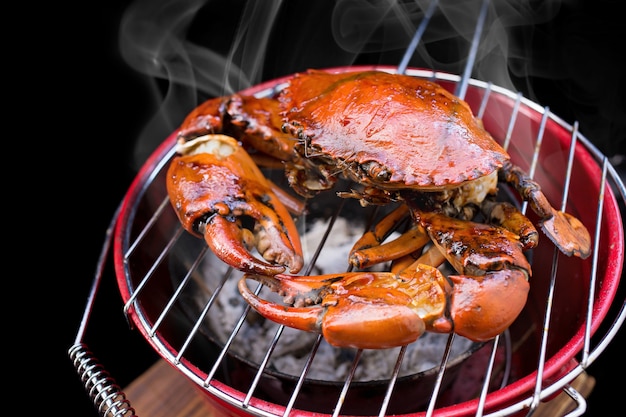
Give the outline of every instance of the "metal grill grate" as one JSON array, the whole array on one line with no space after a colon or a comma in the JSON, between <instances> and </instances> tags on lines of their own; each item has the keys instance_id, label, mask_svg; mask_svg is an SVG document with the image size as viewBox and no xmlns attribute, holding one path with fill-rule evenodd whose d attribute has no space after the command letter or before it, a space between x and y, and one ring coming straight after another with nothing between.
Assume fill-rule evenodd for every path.
<instances>
[{"instance_id":1,"label":"metal grill grate","mask_svg":"<svg viewBox=\"0 0 626 417\"><path fill-rule=\"evenodd\" d=\"M187 326L183 336L170 334L172 329L162 331L163 327L171 327L170 316L174 317L191 302L186 294L208 252L201 240L193 240L196 256L185 262L188 271L178 271L178 276L172 277L172 254L180 258L181 246L186 254L193 249L173 213L165 194L163 173L172 155L173 137L161 147L161 155L155 155L155 165L148 164L125 204L118 228L119 241L117 250L121 260L118 270L128 290L125 312L130 315L160 353L210 394L254 414L267 415L268 411L255 402L255 393L267 362L262 362L247 391L238 396L234 390L224 389L224 381L216 377L228 361L229 351L241 328L246 325L246 310L232 330L224 345L208 366L198 366L192 353L194 340L206 337L202 332L206 316L211 313L214 301L232 271L227 272L212 292L206 292L199 304L204 306ZM567 132L569 136L565 141L568 147L561 150L563 181L562 192L556 198L562 198L564 209L568 199L568 190L572 183L577 187L581 186L577 178L573 178L572 171L577 156L588 157L593 148L578 132L576 126L570 127L549 112L526 100L519 95L476 80L469 80L468 99L479 116L491 111L490 107L505 100L512 111L507 119L497 121L502 129L491 128L491 132L507 146L517 164L528 167L530 174L542 170L542 150L549 148L549 143L557 140L551 132ZM596 250L584 270L589 270L587 319L581 339L584 343L582 360L565 375L558 375L558 381L547 384L544 380L546 376L554 377L553 371L546 372L547 352L551 334L550 319L556 314L550 309L555 304L556 283L560 279L569 279L562 275L569 272L554 248L545 241L541 243L553 250L553 261L540 263L549 284L546 302L545 321L538 348L536 387L527 397L514 404L495 411L490 410L488 415L508 415L528 407L535 407L538 402L564 387L590 364L612 337L623 320L623 313L601 344L591 350L591 330L601 318L593 307L598 301L595 291L602 284L605 291L609 282L597 282L598 268L606 273L605 266L598 264L598 256L607 257ZM595 225L596 248L602 247L601 238L604 229L605 201L608 197L612 207L615 203L612 188L616 189L624 199L623 185L609 164L596 152L596 159L601 172L596 195L583 197L597 200L597 208L591 225ZM490 359L485 370L485 381L493 380L494 367L502 366L510 372L512 351L510 338L503 344L498 336L491 345ZM306 384L306 376L322 338L318 338L312 347L300 377L278 415L288 415ZM437 374L435 387L425 412L428 416L434 412L448 363L449 349L455 336L451 334ZM406 74L432 79L451 88L461 82L458 76L414 69L409 69ZM392 400L394 385L398 379L399 365L390 376L385 396L381 400L379 415L385 415ZM520 120L529 116L539 124L531 128L538 132L531 144L526 137L519 137ZM354 382L348 377L329 414L339 414ZM488 394L493 388L485 382L476 401L476 415L482 415L488 403ZM270 357L280 340L282 328L278 328L275 339L267 349L266 358ZM506 359L500 364L496 359L497 346L503 346ZM274 94L276 86L260 88L257 94ZM354 356L352 375L358 366L361 351ZM398 365L403 359L404 348L397 356ZM619 210L608 215L620 218ZM519 153L521 149L532 149L530 153ZM495 121L484 120L487 128ZM340 206L333 216L339 216ZM510 377L504 376L504 386ZM332 221L328 233L332 234Z\"/></svg>"},{"instance_id":2,"label":"metal grill grate","mask_svg":"<svg viewBox=\"0 0 626 417\"><path fill-rule=\"evenodd\" d=\"M434 80L467 101L488 130L510 153L514 163L522 167L544 187L544 192L568 211L577 211L594 236L593 253L587 261L565 260L546 238L541 244L542 249L533 260L534 278L530 285L539 287L535 300L542 308L525 316L533 322L533 372L515 369L516 344L526 344L527 332L522 335L506 332L480 349L486 359L481 364L482 387L469 398L447 402L447 374L451 366L450 353L455 337L452 333L441 352L441 363L433 369L433 384L424 405L410 411L396 408L401 366L407 347L398 350L393 370L385 381L371 415L384 415L406 411L418 415L472 415L505 416L528 410L529 415L538 403L563 389L578 403L574 415L584 413L585 401L568 384L591 364L611 341L623 323L625 315L623 304L606 333L593 346L592 335L604 320L618 287L623 258L623 207L626 200L624 185L604 156L573 126L519 94L470 77L476 47L480 39L487 1L483 2L465 72L462 76L406 67L437 4L433 0L399 67L380 67L372 68ZM259 347L265 351L264 358L243 383L233 380L232 345L240 342L238 335L247 324L248 309L244 310L224 341L216 342L206 328L206 318L215 312L215 301L234 271L225 271L211 290L203 289L201 279L208 253L202 241L192 239L183 231L170 206L164 184L164 175L174 151L174 133L155 152L141 170L116 215L114 256L119 285L125 300L124 313L160 354L211 396L245 413L264 416L309 415L315 411L336 416L350 410L349 397L360 383L354 379L363 351L354 352L347 378L333 388L331 404L324 410L311 410L302 399L309 388L307 376L323 340L319 336L311 345L300 374L287 384L282 380L283 399L267 398L262 386L275 378L268 364L281 340L283 328L278 325L271 345ZM563 308L562 282L571 278L572 270L580 277L579 288L574 295L586 301L577 318ZM133 413L122 393L97 401L99 408L122 408L118 415ZM78 369L85 368L91 356L80 342L81 331L70 353ZM285 78L254 87L246 93L271 97L284 86ZM85 372L84 378L101 394L106 383ZM342 199L332 214L326 237L332 236L334 221L344 208ZM568 329L555 331L552 324L554 320ZM325 238L312 256L320 254ZM337 72L364 68L338 68ZM585 188L586 197L580 196L580 188ZM93 398L105 398L96 392ZM618 245L608 244L617 238Z\"/></svg>"}]
</instances>

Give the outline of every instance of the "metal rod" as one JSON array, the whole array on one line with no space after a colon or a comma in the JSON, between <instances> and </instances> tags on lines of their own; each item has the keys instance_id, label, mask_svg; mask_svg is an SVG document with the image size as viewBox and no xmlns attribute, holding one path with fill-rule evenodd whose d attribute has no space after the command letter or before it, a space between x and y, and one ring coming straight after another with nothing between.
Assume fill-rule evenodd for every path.
<instances>
[{"instance_id":1,"label":"metal rod","mask_svg":"<svg viewBox=\"0 0 626 417\"><path fill-rule=\"evenodd\" d=\"M479 398L479 403L477 408L476 417L482 417L483 415L486 399L489 389L490 376L492 375L497 351L497 347L499 343L500 335L497 335L492 342L492 348L489 361L488 366L486 373L487 377L484 379L482 387Z\"/></svg>"},{"instance_id":2,"label":"metal rod","mask_svg":"<svg viewBox=\"0 0 626 417\"><path fill-rule=\"evenodd\" d=\"M168 314L171 310L175 303L179 298L182 292L191 280L193 272L195 271L201 262L204 256L208 250L208 246L204 246L194 262L188 270L180 284L178 285L176 290L164 308L152 327L149 333L151 337L153 337L163 321Z\"/></svg>"},{"instance_id":3,"label":"metal rod","mask_svg":"<svg viewBox=\"0 0 626 417\"><path fill-rule=\"evenodd\" d=\"M405 73L409 62L412 57L435 10L438 4L438 0L431 0L431 1L424 15L424 17L421 21L409 45L406 50L404 55L398 67L398 73L403 74Z\"/></svg>"},{"instance_id":4,"label":"metal rod","mask_svg":"<svg viewBox=\"0 0 626 417\"><path fill-rule=\"evenodd\" d=\"M591 324L593 316L593 302L595 299L595 292L597 277L598 251L594 250L592 254L592 266L590 275L588 301L587 302L587 313L585 325L585 337L584 341L583 354L581 362L586 367L589 361L589 356L591 340ZM605 156L603 160L602 173L599 190L596 219L596 224L594 236L594 241L593 248L599 247L601 227L602 223L606 185L606 178L608 166L608 160Z\"/></svg>"},{"instance_id":5,"label":"metal rod","mask_svg":"<svg viewBox=\"0 0 626 417\"><path fill-rule=\"evenodd\" d=\"M229 267L216 288L211 295L197 319L195 324L189 332L175 359L176 363L179 363L191 342L199 330L212 305L213 305L221 289L225 283L230 277L234 271L232 267Z\"/></svg>"},{"instance_id":6,"label":"metal rod","mask_svg":"<svg viewBox=\"0 0 626 417\"><path fill-rule=\"evenodd\" d=\"M155 262L153 262L149 270L145 275L135 290L131 295L129 299L125 304L123 308L124 315L128 318L128 313L132 305L143 289L157 268L161 263L174 245L177 240L179 239L183 232L183 228L179 227L172 238L168 242L159 255ZM126 257L125 259L126 263L128 260Z\"/></svg>"},{"instance_id":7,"label":"metal rod","mask_svg":"<svg viewBox=\"0 0 626 417\"><path fill-rule=\"evenodd\" d=\"M110 221L105 233L105 237L97 263L96 269L84 311L74 343L78 344L83 341L87 325L91 315L95 298L102 280L103 273L111 246L113 238L113 231L121 210L122 204L121 202L116 209L114 214Z\"/></svg>"},{"instance_id":8,"label":"metal rod","mask_svg":"<svg viewBox=\"0 0 626 417\"><path fill-rule=\"evenodd\" d=\"M319 334L315 341L313 345L310 353L307 358L307 360L298 379L298 381L291 395L283 416L287 417L292 410L298 395L304 384L306 376L312 364L314 358L318 350L320 344L323 338L321 334Z\"/></svg>"},{"instance_id":9,"label":"metal rod","mask_svg":"<svg viewBox=\"0 0 626 417\"><path fill-rule=\"evenodd\" d=\"M573 167L573 162L575 158L575 151L577 143L578 135L578 121L576 121L573 126L573 129L570 142L569 151L567 162L567 168L565 176L565 180L563 188L564 191L562 197L561 208L561 212L566 210L569 191L572 171Z\"/></svg>"},{"instance_id":10,"label":"metal rod","mask_svg":"<svg viewBox=\"0 0 626 417\"><path fill-rule=\"evenodd\" d=\"M155 211L149 220L140 232L138 236L130 245L128 249L124 254L125 258L129 258L132 254L138 245L142 242L146 235L152 228L156 223L160 217L160 216L167 206L168 208L170 204L169 198L165 197L159 206Z\"/></svg>"},{"instance_id":11,"label":"metal rod","mask_svg":"<svg viewBox=\"0 0 626 417\"><path fill-rule=\"evenodd\" d=\"M386 393L379 413L379 417L384 417L388 408L390 401L391 395L395 386L400 370L407 348L406 344L400 349L393 372L388 384Z\"/></svg>"},{"instance_id":12,"label":"metal rod","mask_svg":"<svg viewBox=\"0 0 626 417\"><path fill-rule=\"evenodd\" d=\"M448 338L444 352L439 368L436 380L434 385L433 392L430 399L427 410L426 415L428 417L432 417L435 409L436 400L438 397L440 392L443 379L447 364L450 356L451 350L455 335L454 333L450 333Z\"/></svg>"},{"instance_id":13,"label":"metal rod","mask_svg":"<svg viewBox=\"0 0 626 417\"><path fill-rule=\"evenodd\" d=\"M337 402L333 413L333 417L338 417L341 410L342 405L343 405L351 383L354 377L357 367L362 355L363 351L362 349L358 349L356 354L354 358L348 374L345 380L339 397Z\"/></svg>"},{"instance_id":14,"label":"metal rod","mask_svg":"<svg viewBox=\"0 0 626 417\"><path fill-rule=\"evenodd\" d=\"M463 100L466 94L469 82L475 61L485 20L488 10L489 0L483 0L477 22L470 50L463 74L461 78L461 82L456 87L455 95Z\"/></svg>"},{"instance_id":15,"label":"metal rod","mask_svg":"<svg viewBox=\"0 0 626 417\"><path fill-rule=\"evenodd\" d=\"M247 407L257 387L263 373L267 367L269 363L271 356L274 351L279 340L284 330L285 326L278 326L274 336L261 362L244 400L242 406Z\"/></svg>"},{"instance_id":16,"label":"metal rod","mask_svg":"<svg viewBox=\"0 0 626 417\"><path fill-rule=\"evenodd\" d=\"M517 119L517 116L519 112L519 108L521 103L522 96L521 92L518 92L514 106L512 110L512 114L509 120L509 124L507 130L507 132L503 143L503 147L506 151L508 149L514 128L515 123Z\"/></svg>"}]
</instances>

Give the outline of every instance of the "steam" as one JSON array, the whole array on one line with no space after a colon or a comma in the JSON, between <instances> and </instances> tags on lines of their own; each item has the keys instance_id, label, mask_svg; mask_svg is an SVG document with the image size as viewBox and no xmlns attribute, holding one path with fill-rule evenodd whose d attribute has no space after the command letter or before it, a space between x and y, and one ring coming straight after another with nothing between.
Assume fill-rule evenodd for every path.
<instances>
[{"instance_id":1,"label":"steam","mask_svg":"<svg viewBox=\"0 0 626 417\"><path fill-rule=\"evenodd\" d=\"M119 43L122 55L131 67L153 80L158 111L146 125L137 141L134 158L139 168L157 145L176 129L188 112L207 98L229 94L266 80L308 69L362 64L367 65L398 65L432 0L343 0L331 1L273 0L255 1L233 0L228 2L204 0L137 0L126 11L121 23ZM512 90L518 90L515 85L531 76L551 77L556 69L533 65L529 55L533 26L552 20L566 1L539 2L511 0L491 0L472 74L473 78L482 79ZM409 67L418 67L462 74L471 45L482 0L468 0L461 2L440 0L437 9L409 63Z\"/></svg>"},{"instance_id":2,"label":"steam","mask_svg":"<svg viewBox=\"0 0 626 417\"><path fill-rule=\"evenodd\" d=\"M131 67L161 83L164 87L155 86L157 96L162 96L158 111L142 132L137 142L134 159L139 167L162 140L178 126L188 112L207 97L229 94L247 87L260 80L264 54L267 48L267 40L281 2L248 2L243 9L238 29L232 42L232 48L225 54L191 41L188 37L192 24L208 2L200 0L166 0L162 1L138 0L128 8L121 22L120 37L120 48L122 56Z\"/></svg>"}]
</instances>

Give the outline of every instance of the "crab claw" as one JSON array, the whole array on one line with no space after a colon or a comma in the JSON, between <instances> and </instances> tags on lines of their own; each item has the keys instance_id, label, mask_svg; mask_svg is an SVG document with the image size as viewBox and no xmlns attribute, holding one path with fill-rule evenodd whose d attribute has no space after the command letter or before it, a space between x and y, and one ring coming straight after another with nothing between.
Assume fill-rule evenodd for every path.
<instances>
[{"instance_id":1,"label":"crab claw","mask_svg":"<svg viewBox=\"0 0 626 417\"><path fill-rule=\"evenodd\" d=\"M523 252L525 246L520 240L518 235L502 227L450 218L440 213L413 211L428 232L434 244L459 274L448 277L453 285L450 300L450 317L454 326L454 332L475 341L489 340L508 328L519 315L526 304L529 287L528 278L531 273L531 267ZM435 331L447 331L447 324L443 322L444 326L435 325Z\"/></svg>"},{"instance_id":2,"label":"crab claw","mask_svg":"<svg viewBox=\"0 0 626 417\"><path fill-rule=\"evenodd\" d=\"M250 306L267 319L286 326L305 331L322 333L325 339L333 346L366 349L381 349L405 345L415 341L435 323L445 322L446 294L450 287L439 270L428 265L419 265L398 275L386 272L354 272L316 276L296 276L280 274L271 277L247 274L239 281L239 291ZM294 306L285 306L261 299L249 290L247 279L252 279L267 285L272 290L285 297L285 302Z\"/></svg>"},{"instance_id":3,"label":"crab claw","mask_svg":"<svg viewBox=\"0 0 626 417\"><path fill-rule=\"evenodd\" d=\"M222 261L235 268L247 272L271 275L284 272L287 267L291 273L297 273L303 265L301 246L296 226L289 212L273 192L269 183L244 149L233 138L223 135L207 135L180 144L177 150L180 155L175 157L168 170L166 182L168 194L178 217L186 230L193 234L204 238L211 249ZM253 245L266 261L261 260L248 250ZM253 232L243 227L250 218L254 223Z\"/></svg>"},{"instance_id":4,"label":"crab claw","mask_svg":"<svg viewBox=\"0 0 626 417\"><path fill-rule=\"evenodd\" d=\"M526 304L529 287L527 276L522 270L510 269L509 270L491 271L482 276L470 276L458 275L449 277L453 284L453 289L450 301L450 316L454 325L455 333L475 341L485 341L493 338L508 328L519 315Z\"/></svg>"}]
</instances>

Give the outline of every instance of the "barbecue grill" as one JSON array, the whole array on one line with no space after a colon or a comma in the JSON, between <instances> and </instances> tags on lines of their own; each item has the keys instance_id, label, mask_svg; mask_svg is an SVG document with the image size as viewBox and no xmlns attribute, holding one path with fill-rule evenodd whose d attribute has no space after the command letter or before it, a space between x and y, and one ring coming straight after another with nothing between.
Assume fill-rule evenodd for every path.
<instances>
[{"instance_id":1,"label":"barbecue grill","mask_svg":"<svg viewBox=\"0 0 626 417\"><path fill-rule=\"evenodd\" d=\"M394 414L459 416L472 415L504 416L529 414L540 403L563 389L579 404L574 414L585 412L584 399L568 384L589 366L607 346L623 324L625 314L623 300L616 300L624 258L624 209L626 190L619 176L602 153L572 125L518 93L470 77L474 57L470 51L465 72L460 75L406 66L428 22L426 18L399 66L336 67L328 71L384 70L434 80L467 101L490 133L508 150L513 162L527 171L540 185L554 206L576 215L589 229L593 238L593 254L586 260L566 258L545 237L531 255L533 275L527 307L509 330L490 342L473 347L464 354L454 357L450 353L457 336L450 335L440 349L440 363L428 370L401 377L400 366L405 359L406 347L393 354L397 365L385 379L366 382L354 380L363 352L352 353L348 373L343 381L321 381L307 377L315 365L322 338L313 339L298 376L287 376L268 366L268 362L252 363L233 352L249 313L246 309L225 340L217 340L207 325L207 317L215 313L216 300L226 281L234 279L232 270L220 271L212 288L206 288L207 260L211 258L202 241L193 239L183 231L171 208L165 189L165 171L173 154L176 131L166 138L142 166L112 221L109 239L103 249L103 261L112 247L118 285L125 304L124 315L158 353L198 386L216 406L235 414L268 416L299 415L385 415ZM69 353L95 404L103 415L133 415L131 402L101 370L95 358L80 340L80 330L78 340ZM327 236L314 251L312 258L332 239L334 222L349 209L338 199L317 205L334 208L319 215L329 217ZM289 76L250 87L242 93L269 97L281 89ZM277 325L274 341L258 345L269 362L281 341L283 329ZM470 392L459 383L464 378L480 381L479 388ZM485 8L478 17L474 45L479 42ZM613 302L623 303L615 318L608 315ZM602 323L610 323L604 335L596 332ZM524 208L512 193L504 196ZM420 397L425 401L403 401ZM377 214L363 212L364 217ZM97 274L94 285L102 278Z\"/></svg>"}]
</instances>

